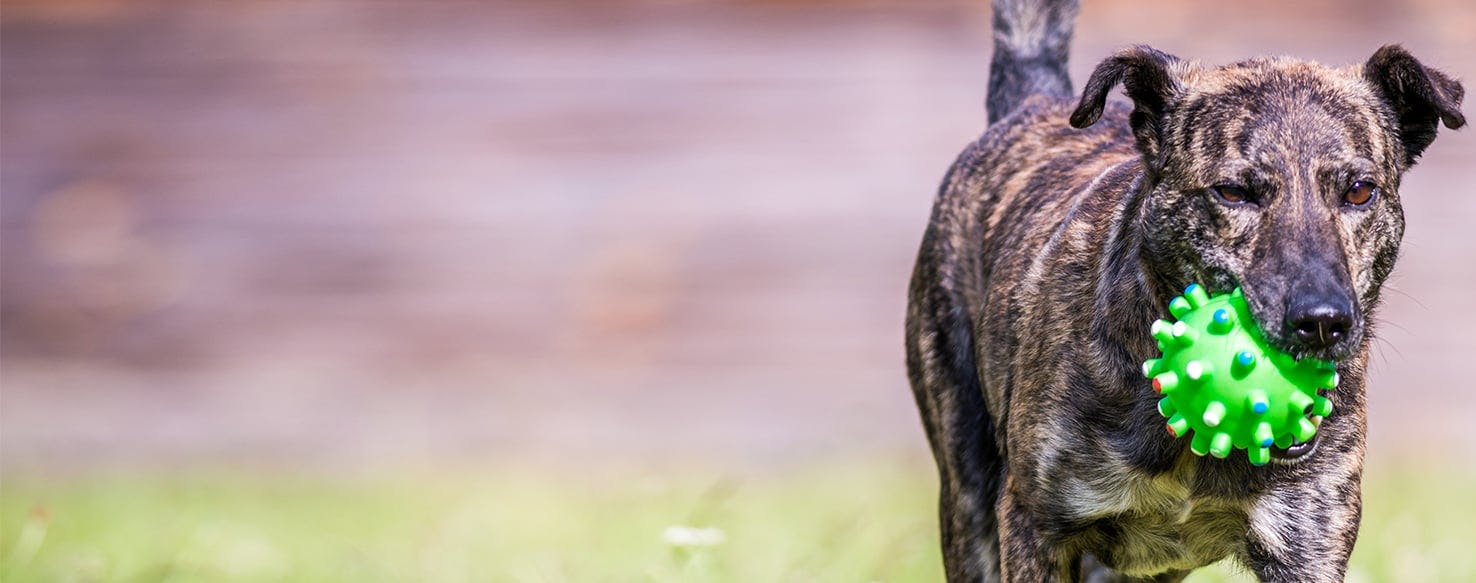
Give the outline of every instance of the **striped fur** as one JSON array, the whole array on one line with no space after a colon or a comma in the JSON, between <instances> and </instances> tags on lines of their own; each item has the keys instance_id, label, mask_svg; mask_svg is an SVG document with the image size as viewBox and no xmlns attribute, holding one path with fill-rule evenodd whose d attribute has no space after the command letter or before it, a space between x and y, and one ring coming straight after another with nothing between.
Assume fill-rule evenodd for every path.
<instances>
[{"instance_id":1,"label":"striped fur","mask_svg":"<svg viewBox=\"0 0 1476 583\"><path fill-rule=\"evenodd\" d=\"M1361 65L1337 69L1287 58L1258 58L1215 68L1142 47L1126 48L1099 64L1077 100L1064 74L1074 2L996 1L996 50L989 103L992 126L956 160L940 190L914 272L907 318L907 357L911 382L940 472L940 516L945 564L950 581L1178 580L1193 569L1232 555L1266 581L1341 581L1357 533L1365 427L1364 372L1381 287L1394 264L1403 230L1399 180L1431 142L1438 126L1461 127L1462 85L1392 45ZM1243 286L1259 324L1273 342L1298 354L1339 359L1343 381L1310 455L1254 468L1242 457L1200 459L1163 431L1155 397L1136 367L1155 350L1147 329L1171 296L1192 281L1220 291ZM1341 343L1317 350L1302 349L1283 329L1288 303L1313 289L1347 294L1358 312L1354 329ZM1356 179L1376 182L1381 192L1365 206L1343 205L1342 194ZM1245 184L1257 197L1254 205L1226 204L1212 187L1224 183ZM1108 103L1108 95L1120 84L1130 104Z\"/></svg>"}]
</instances>

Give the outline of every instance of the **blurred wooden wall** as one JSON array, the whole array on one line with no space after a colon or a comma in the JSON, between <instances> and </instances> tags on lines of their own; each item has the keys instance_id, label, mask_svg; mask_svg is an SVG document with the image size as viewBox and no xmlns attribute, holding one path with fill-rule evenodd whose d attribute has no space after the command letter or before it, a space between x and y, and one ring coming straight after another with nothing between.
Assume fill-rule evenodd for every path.
<instances>
[{"instance_id":1,"label":"blurred wooden wall","mask_svg":"<svg viewBox=\"0 0 1476 583\"><path fill-rule=\"evenodd\" d=\"M959 147L981 131L988 16L982 2L609 3L283 1L232 2L6 2L0 12L0 196L0 355L4 356L0 451L6 462L255 458L324 461L523 455L655 459L667 456L786 460L812 456L924 451L901 364L901 323L910 264L938 180ZM1428 60L1471 74L1476 9L1463 2L1184 3L1087 0L1074 66L1078 78L1114 46L1143 41L1213 62L1273 51L1354 63L1385 41L1403 40ZM1408 182L1411 241L1388 315L1392 351L1378 372L1391 392L1375 395L1376 423L1465 418L1473 408L1427 409L1453 398L1464 340L1448 323L1474 275L1473 199L1458 192L1475 177L1471 138L1445 136ZM1448 438L1436 423L1411 425L1387 443Z\"/></svg>"}]
</instances>

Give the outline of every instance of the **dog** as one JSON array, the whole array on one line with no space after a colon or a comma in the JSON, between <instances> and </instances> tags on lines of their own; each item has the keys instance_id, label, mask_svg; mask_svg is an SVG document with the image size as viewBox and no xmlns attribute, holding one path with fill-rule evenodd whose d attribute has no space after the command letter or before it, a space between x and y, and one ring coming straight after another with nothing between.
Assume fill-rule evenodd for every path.
<instances>
[{"instance_id":1,"label":"dog","mask_svg":"<svg viewBox=\"0 0 1476 583\"><path fill-rule=\"evenodd\" d=\"M1328 582L1342 580L1361 520L1360 480L1365 449L1365 369L1382 285L1395 263L1404 228L1399 189L1401 177L1430 145L1441 124L1453 130L1464 125L1462 84L1391 44L1358 65L1338 69L1289 58L1256 58L1214 68L1142 45L1120 50L1096 66L1078 98L1066 68L1077 0L993 0L994 47L986 102L990 126L955 161L941 185L911 279L906 325L908 373L940 475L939 515L945 568L949 581L1179 581L1194 569L1232 556L1263 581ZM1257 325L1271 344L1296 356L1334 360L1343 382L1327 395L1335 406L1312 440L1273 451L1273 464L1253 467L1244 456L1199 457L1165 430L1154 393L1138 367L1157 352L1148 325L1167 316L1166 303L1192 282L1219 294L1241 287ZM1109 94L1121 83L1130 104L1107 103Z\"/></svg>"}]
</instances>

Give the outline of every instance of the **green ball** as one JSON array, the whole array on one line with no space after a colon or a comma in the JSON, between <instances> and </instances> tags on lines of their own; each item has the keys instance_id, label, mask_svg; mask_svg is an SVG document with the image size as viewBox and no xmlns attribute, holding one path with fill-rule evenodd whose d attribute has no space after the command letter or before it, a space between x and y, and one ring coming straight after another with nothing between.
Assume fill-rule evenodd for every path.
<instances>
[{"instance_id":1,"label":"green ball","mask_svg":"<svg viewBox=\"0 0 1476 583\"><path fill-rule=\"evenodd\" d=\"M1167 419L1167 430L1177 438L1193 432L1190 449L1196 454L1227 458L1232 448L1246 450L1251 464L1262 465L1270 460L1270 446L1285 447L1310 440L1318 429L1314 420L1330 414L1333 404L1317 391L1335 389L1339 381L1334 363L1308 358L1299 360L1269 345L1260 335L1240 289L1211 298L1199 284L1191 284L1167 306L1176 321L1156 320L1151 329L1162 356L1143 363L1143 373L1162 396L1157 408Z\"/></svg>"}]
</instances>

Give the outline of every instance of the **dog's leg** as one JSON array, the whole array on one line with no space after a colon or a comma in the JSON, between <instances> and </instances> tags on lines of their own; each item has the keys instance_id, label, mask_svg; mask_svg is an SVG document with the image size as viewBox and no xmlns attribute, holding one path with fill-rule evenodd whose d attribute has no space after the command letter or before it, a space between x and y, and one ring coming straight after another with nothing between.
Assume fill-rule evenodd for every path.
<instances>
[{"instance_id":1,"label":"dog's leg","mask_svg":"<svg viewBox=\"0 0 1476 583\"><path fill-rule=\"evenodd\" d=\"M914 332L909 342L909 360L915 392L937 463L940 483L939 517L946 574L950 582L998 581L998 542L994 508L1001 462L995 449L993 429L977 380L965 383L962 371L950 370L947 353L956 355L957 351L932 345L941 337L929 332Z\"/></svg>"},{"instance_id":2,"label":"dog's leg","mask_svg":"<svg viewBox=\"0 0 1476 583\"><path fill-rule=\"evenodd\" d=\"M997 532L994 508L1002 462L995 444L995 433L975 364L973 334L959 294L947 287L951 280L938 272L952 269L936 242L941 237L930 229L919 257L907 317L907 359L909 376L941 477L939 515L946 573L950 582L997 581L999 577Z\"/></svg>"},{"instance_id":3,"label":"dog's leg","mask_svg":"<svg viewBox=\"0 0 1476 583\"><path fill-rule=\"evenodd\" d=\"M1251 514L1251 535L1242 560L1263 582L1333 583L1343 581L1357 534L1361 513L1361 500L1358 472L1334 480L1301 480L1289 488L1269 493L1258 500Z\"/></svg>"},{"instance_id":4,"label":"dog's leg","mask_svg":"<svg viewBox=\"0 0 1476 583\"><path fill-rule=\"evenodd\" d=\"M946 476L947 470L940 468L941 485L940 490L939 515L946 573L949 582L988 582L999 581L999 539L994 529L995 517L991 506L992 500L985 500L985 489L962 480L951 480Z\"/></svg>"},{"instance_id":5,"label":"dog's leg","mask_svg":"<svg viewBox=\"0 0 1476 583\"><path fill-rule=\"evenodd\" d=\"M1001 490L996 511L999 522L1000 563L1003 581L1011 583L1064 582L1075 583L1081 579L1081 561L1079 556L1062 557L1041 538L1040 530L1029 512L1020 502L1012 486L1012 477L1007 475L1004 486Z\"/></svg>"}]
</instances>

